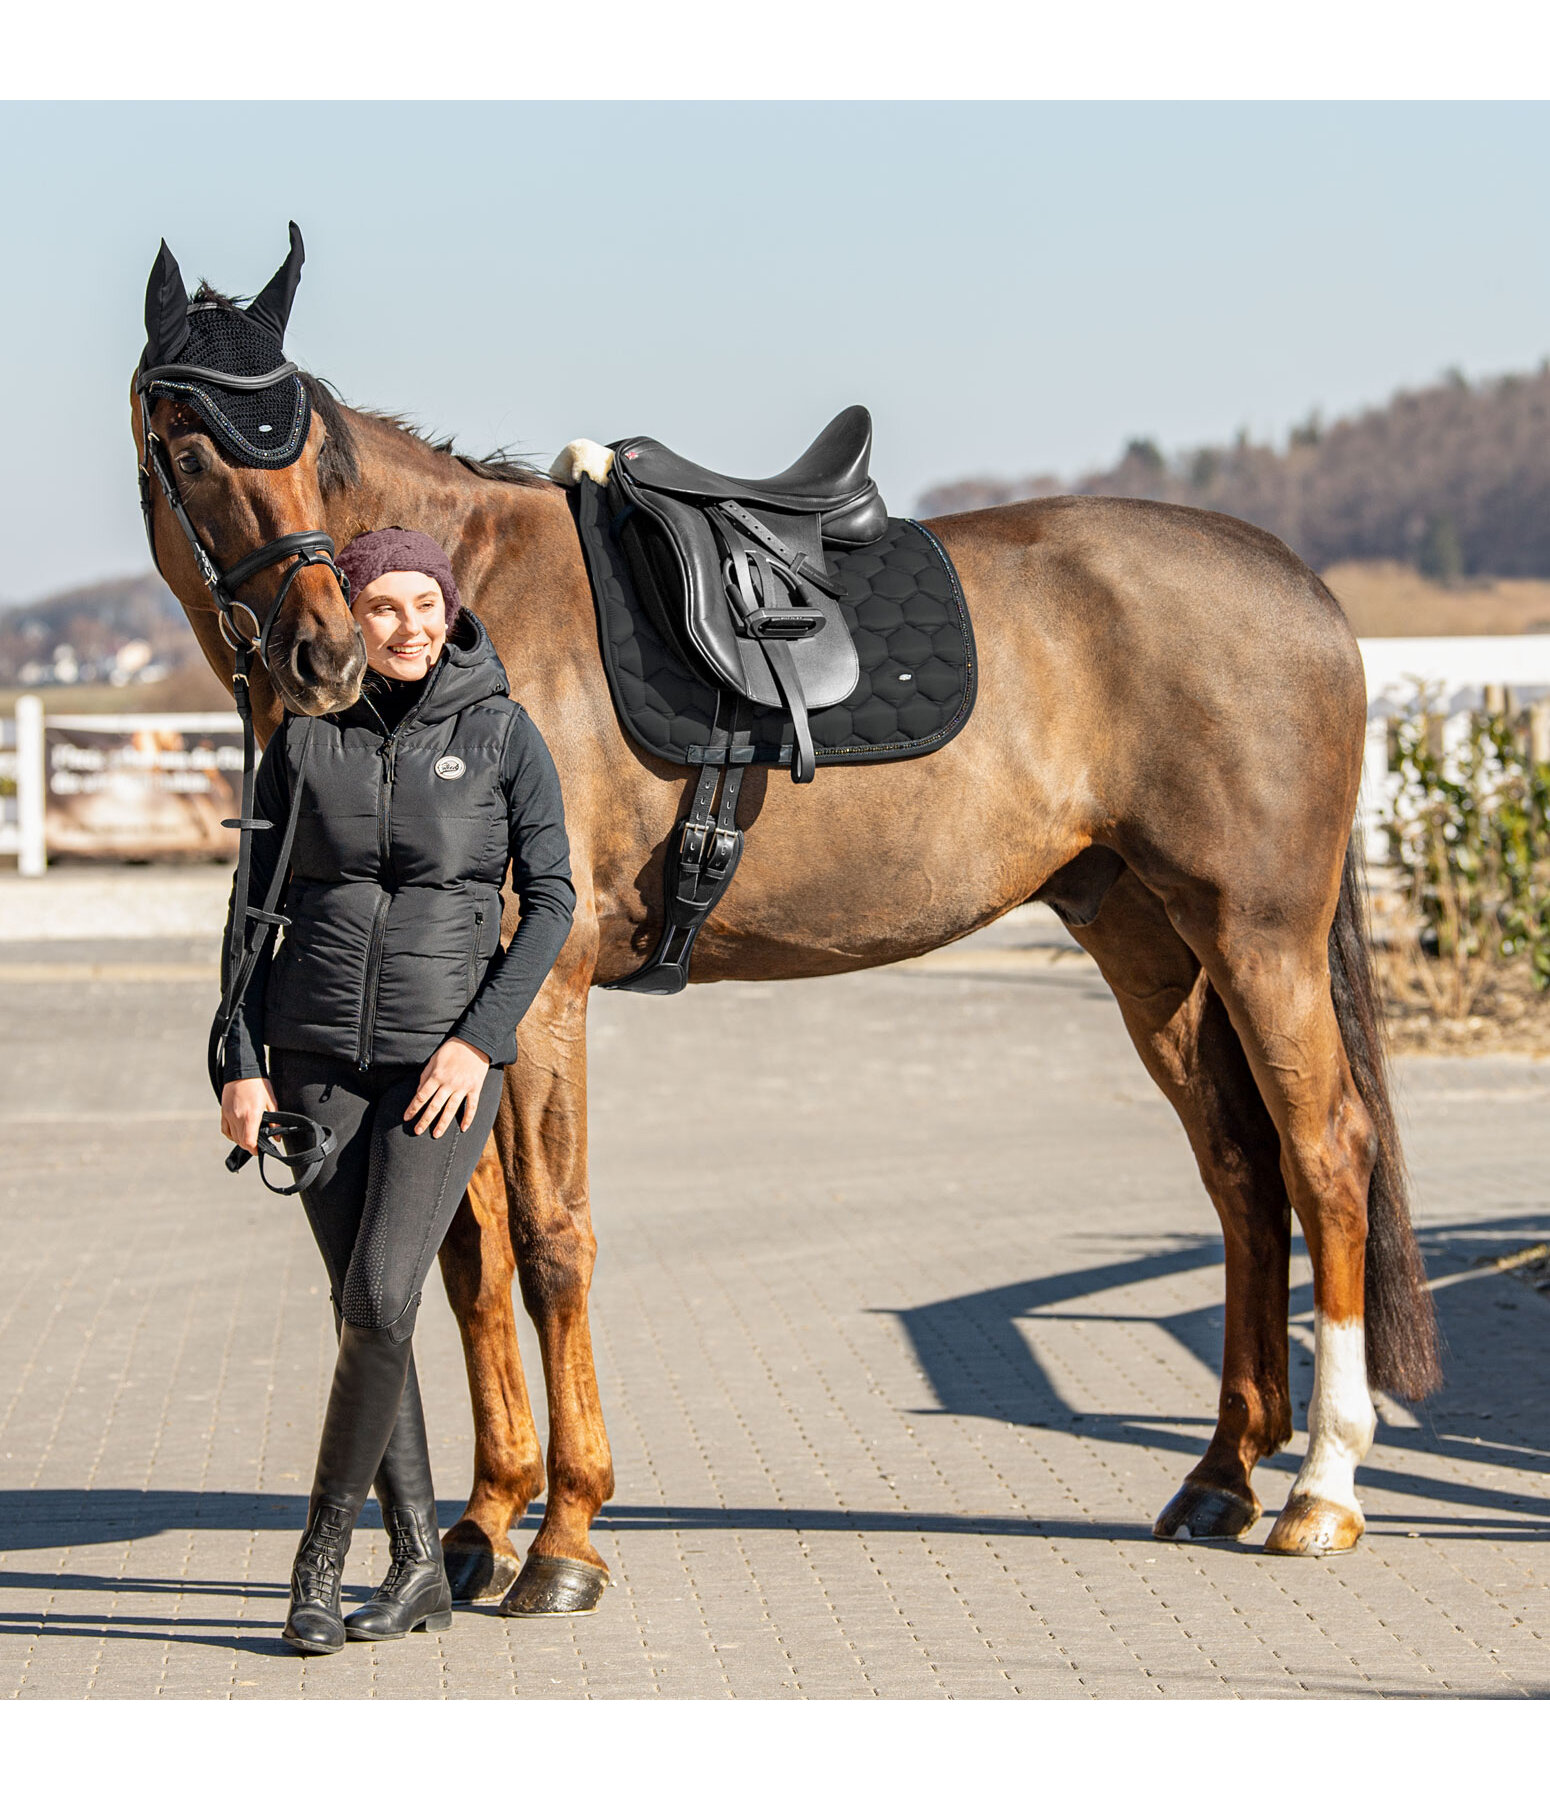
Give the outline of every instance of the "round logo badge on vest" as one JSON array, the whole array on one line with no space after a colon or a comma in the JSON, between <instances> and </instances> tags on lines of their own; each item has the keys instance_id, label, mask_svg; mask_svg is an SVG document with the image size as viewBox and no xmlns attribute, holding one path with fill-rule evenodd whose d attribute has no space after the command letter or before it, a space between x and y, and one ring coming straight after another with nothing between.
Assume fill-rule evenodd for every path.
<instances>
[{"instance_id":1,"label":"round logo badge on vest","mask_svg":"<svg viewBox=\"0 0 1550 1800\"><path fill-rule=\"evenodd\" d=\"M436 776L445 780L454 780L463 776L466 769L465 762L459 756L449 755L437 760L434 765L434 772Z\"/></svg>"}]
</instances>

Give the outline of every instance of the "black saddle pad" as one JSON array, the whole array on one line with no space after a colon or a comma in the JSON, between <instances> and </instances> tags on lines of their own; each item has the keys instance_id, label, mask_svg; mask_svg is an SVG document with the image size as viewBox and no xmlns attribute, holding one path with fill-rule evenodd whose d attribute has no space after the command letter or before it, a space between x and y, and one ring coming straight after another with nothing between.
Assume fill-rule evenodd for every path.
<instances>
[{"instance_id":1,"label":"black saddle pad","mask_svg":"<svg viewBox=\"0 0 1550 1800\"><path fill-rule=\"evenodd\" d=\"M851 551L827 550L829 565L842 590L839 605L860 654L860 681L846 700L810 714L817 763L822 764L898 760L927 754L953 739L970 717L976 694L977 668L970 617L955 571L934 534L913 521L891 517L880 541ZM702 764L721 706L724 726L731 710L712 685L683 665L652 624L637 597L603 491L583 476L571 499L597 606L602 654L615 705L630 736L651 755L681 764ZM790 764L790 725L776 709L754 708L753 761Z\"/></svg>"}]
</instances>

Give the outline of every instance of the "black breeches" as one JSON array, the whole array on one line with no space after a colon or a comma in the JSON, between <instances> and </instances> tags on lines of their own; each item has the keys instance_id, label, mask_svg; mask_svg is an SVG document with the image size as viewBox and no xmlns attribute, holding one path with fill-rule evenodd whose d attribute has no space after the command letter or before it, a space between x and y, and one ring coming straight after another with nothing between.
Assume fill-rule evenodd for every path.
<instances>
[{"instance_id":1,"label":"black breeches","mask_svg":"<svg viewBox=\"0 0 1550 1800\"><path fill-rule=\"evenodd\" d=\"M280 1110L301 1112L334 1132L334 1145L316 1181L300 1196L328 1273L334 1305L349 1325L387 1332L400 1342L412 1333L422 1286L489 1137L499 1103L503 1072L492 1068L487 1074L472 1124L465 1133L454 1120L438 1140L429 1130L418 1136L404 1114L419 1082L419 1066L358 1069L346 1061L304 1051L271 1050L271 1076Z\"/></svg>"}]
</instances>

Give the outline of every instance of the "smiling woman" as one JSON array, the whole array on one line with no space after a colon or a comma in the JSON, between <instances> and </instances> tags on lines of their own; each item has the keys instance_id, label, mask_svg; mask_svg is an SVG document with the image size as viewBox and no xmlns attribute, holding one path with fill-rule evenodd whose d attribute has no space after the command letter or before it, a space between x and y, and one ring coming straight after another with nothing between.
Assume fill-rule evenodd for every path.
<instances>
[{"instance_id":1,"label":"smiling woman","mask_svg":"<svg viewBox=\"0 0 1550 1800\"><path fill-rule=\"evenodd\" d=\"M266 1111L300 1114L321 1128L323 1164L302 1200L328 1270L341 1339L306 1529L295 1567L285 1638L302 1653L332 1653L349 1638L377 1640L450 1624L452 1599L436 1528L434 1495L411 1345L421 1286L489 1137L502 1086L487 1073L515 1056L515 1031L566 939L574 902L558 777L534 725L508 697L505 674L476 616L462 609L450 562L440 544L419 532L392 527L355 537L337 557L369 663L357 702L295 731L289 716L270 741L256 786L259 817L279 821L304 783L309 805L297 815L284 944L249 984L223 1053L222 1129L251 1152ZM342 1619L338 1589L351 1531L370 1485L375 1483L394 1548L390 1574L368 1605ZM500 950L501 887L510 865L522 915L508 950ZM264 833L253 850L256 877L267 887L281 855Z\"/></svg>"}]
</instances>

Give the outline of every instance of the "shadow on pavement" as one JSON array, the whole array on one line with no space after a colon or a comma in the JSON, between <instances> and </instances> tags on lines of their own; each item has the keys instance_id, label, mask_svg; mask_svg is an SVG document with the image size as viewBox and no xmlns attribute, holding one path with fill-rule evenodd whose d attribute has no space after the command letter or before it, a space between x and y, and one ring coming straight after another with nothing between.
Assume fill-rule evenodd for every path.
<instances>
[{"instance_id":1,"label":"shadow on pavement","mask_svg":"<svg viewBox=\"0 0 1550 1800\"><path fill-rule=\"evenodd\" d=\"M301 1532L306 1517L307 1497L233 1492L104 1489L0 1491L0 1553L122 1542L174 1531ZM598 1531L630 1532L692 1530L931 1533L975 1536L1127 1539L1148 1537L1146 1528L1131 1521L1042 1520L1029 1516L772 1507L638 1506L611 1502L597 1517ZM130 1578L8 1569L0 1573L0 1587L239 1596L286 1592L285 1583L200 1580L196 1578ZM462 1516L460 1501L438 1501L438 1521L444 1530ZM537 1503L513 1530L536 1529L542 1513ZM361 1520L361 1530L376 1527L375 1509Z\"/></svg>"},{"instance_id":2,"label":"shadow on pavement","mask_svg":"<svg viewBox=\"0 0 1550 1800\"><path fill-rule=\"evenodd\" d=\"M1468 1536L1540 1537L1550 1528L1550 1493L1533 1495L1492 1483L1493 1473L1550 1474L1550 1408L1544 1404L1545 1353L1550 1347L1550 1306L1525 1284L1479 1266L1486 1258L1550 1236L1550 1214L1533 1213L1418 1231L1429 1274L1439 1285L1435 1295L1444 1341L1445 1388L1413 1412L1414 1424L1384 1422L1379 1442L1469 1465L1481 1475L1479 1485L1448 1475L1365 1465L1359 1481L1370 1496L1411 1497L1447 1507L1524 1513L1521 1527L1496 1519L1457 1521ZM1201 1237L1149 1254L978 1291L895 1312L938 1404L922 1409L1195 1455L1203 1451L1215 1419L1083 1413L1065 1401L1019 1322L1036 1318L1060 1324L1129 1323L1163 1329L1219 1378L1223 1311L1221 1302L1171 1313L1135 1311L1133 1289L1146 1283L1223 1265L1220 1239ZM1294 1339L1291 1356L1294 1415L1303 1427L1313 1359L1306 1345ZM1433 1535L1437 1516L1368 1509L1372 1527L1422 1525ZM1312 1309L1311 1284L1292 1290L1292 1315ZM1293 1471L1297 1461L1283 1452L1266 1466Z\"/></svg>"},{"instance_id":3,"label":"shadow on pavement","mask_svg":"<svg viewBox=\"0 0 1550 1800\"><path fill-rule=\"evenodd\" d=\"M1550 1492L1515 1492L1494 1477L1550 1473L1550 1410L1542 1402L1550 1310L1532 1289L1501 1274L1476 1270L1480 1259L1550 1234L1550 1214L1527 1214L1420 1233L1432 1277L1470 1276L1437 1291L1447 1350L1448 1385L1409 1425L1385 1422L1379 1438L1394 1447L1451 1462L1452 1470L1367 1464L1362 1476L1372 1532L1537 1540L1550 1531ZM1079 1412L1064 1401L1019 1321L1143 1323L1167 1332L1213 1373L1220 1368L1220 1303L1169 1313L1137 1313L1132 1290L1145 1283L1221 1266L1221 1242L1201 1236L1154 1253L953 1297L897 1313L938 1404L931 1410L1196 1456L1215 1425L1213 1417ZM131 1541L177 1531L301 1533L307 1509L306 1495L105 1488L0 1490L0 1552ZM1147 1520L1037 1519L1029 1516L769 1507L637 1506L613 1503L597 1519L600 1532L695 1531L885 1533L1145 1540ZM0 1587L54 1592L153 1593L280 1599L283 1584L9 1571L0 1576ZM1294 1404L1302 1424L1312 1363L1305 1346L1293 1341ZM47 1623L97 1637L134 1621L117 1616ZM0 1633L39 1630L36 1616L0 1613ZM443 1528L460 1517L461 1499L439 1503ZM1306 1285L1292 1293L1294 1315L1312 1306ZM1297 1461L1285 1452L1267 1466L1291 1473ZM381 1527L375 1503L369 1503L360 1527ZM1428 1503L1430 1511L1407 1510L1405 1500ZM1459 1516L1439 1521L1438 1507Z\"/></svg>"}]
</instances>

